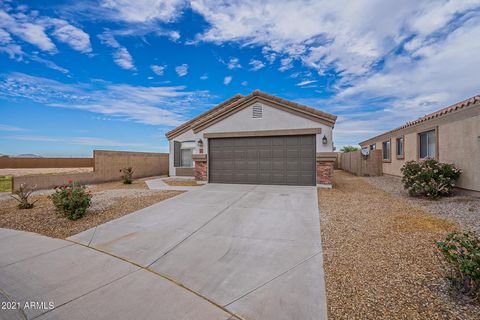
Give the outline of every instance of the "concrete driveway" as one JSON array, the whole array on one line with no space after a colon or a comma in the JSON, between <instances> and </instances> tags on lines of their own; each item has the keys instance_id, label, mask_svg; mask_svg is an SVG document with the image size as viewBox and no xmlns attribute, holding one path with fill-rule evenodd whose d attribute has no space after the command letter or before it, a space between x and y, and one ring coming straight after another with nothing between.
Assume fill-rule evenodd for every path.
<instances>
[{"instance_id":1,"label":"concrete driveway","mask_svg":"<svg viewBox=\"0 0 480 320\"><path fill-rule=\"evenodd\" d=\"M275 319L326 319L326 305L316 187L235 185L209 184L71 237L71 242L0 229L0 287L11 300L28 301L42 299L56 302L56 308L45 313L33 310L26 313L29 319L41 315L42 319L131 319Z\"/></svg>"},{"instance_id":2,"label":"concrete driveway","mask_svg":"<svg viewBox=\"0 0 480 320\"><path fill-rule=\"evenodd\" d=\"M247 319L326 319L326 308L317 193L315 187L210 184L74 236L70 239L129 260L167 276L205 297Z\"/></svg>"}]
</instances>

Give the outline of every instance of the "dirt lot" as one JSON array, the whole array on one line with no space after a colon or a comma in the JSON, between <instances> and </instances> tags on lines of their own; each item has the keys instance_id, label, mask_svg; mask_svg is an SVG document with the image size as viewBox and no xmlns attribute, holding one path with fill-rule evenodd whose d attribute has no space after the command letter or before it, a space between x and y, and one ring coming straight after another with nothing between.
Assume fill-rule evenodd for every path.
<instances>
[{"instance_id":1,"label":"dirt lot","mask_svg":"<svg viewBox=\"0 0 480 320\"><path fill-rule=\"evenodd\" d=\"M66 218L58 216L55 212L54 207L47 195L53 191L40 191L35 195L32 196L32 200L37 200L33 209L24 210L20 210L16 207L17 203L15 200L11 199L0 200L0 227L34 232L46 235L52 237L65 238L98 225L172 197L182 193L181 191L169 191L149 190L144 181L136 181L130 185L125 185L120 182L113 182L89 186L88 187L93 194L92 202L91 206L84 217L76 221L71 221Z\"/></svg>"},{"instance_id":2,"label":"dirt lot","mask_svg":"<svg viewBox=\"0 0 480 320\"><path fill-rule=\"evenodd\" d=\"M68 173L76 173L89 172L93 171L93 168L28 168L24 169L0 169L0 175L9 176L23 176L28 175L45 174Z\"/></svg>"},{"instance_id":3,"label":"dirt lot","mask_svg":"<svg viewBox=\"0 0 480 320\"><path fill-rule=\"evenodd\" d=\"M179 179L164 179L163 181L167 184L171 186L201 186L195 180Z\"/></svg>"},{"instance_id":4,"label":"dirt lot","mask_svg":"<svg viewBox=\"0 0 480 320\"><path fill-rule=\"evenodd\" d=\"M451 294L448 283L445 279L441 258L438 254L434 242L441 239L456 226L445 219L435 216L397 196L388 193L370 184L365 180L340 171L335 171L334 189L318 191L325 265L329 319L480 319L480 306L471 304Z\"/></svg>"}]
</instances>

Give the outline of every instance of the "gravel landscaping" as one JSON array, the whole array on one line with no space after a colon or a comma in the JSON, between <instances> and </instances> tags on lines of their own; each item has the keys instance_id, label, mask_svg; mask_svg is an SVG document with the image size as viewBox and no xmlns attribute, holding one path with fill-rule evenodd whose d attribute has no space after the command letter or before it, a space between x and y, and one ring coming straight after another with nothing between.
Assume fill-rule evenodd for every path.
<instances>
[{"instance_id":1,"label":"gravel landscaping","mask_svg":"<svg viewBox=\"0 0 480 320\"><path fill-rule=\"evenodd\" d=\"M435 241L443 239L448 232L457 229L456 225L441 217L431 214L419 206L400 197L388 193L360 178L341 171L335 171L334 189L319 189L318 191L326 282L328 311L330 319L480 319L480 307L453 294L449 289L449 284L445 277L442 259L436 248Z\"/></svg>"},{"instance_id":2,"label":"gravel landscaping","mask_svg":"<svg viewBox=\"0 0 480 320\"><path fill-rule=\"evenodd\" d=\"M52 237L61 238L65 238L114 219L172 197L181 193L183 191L149 190L144 181L139 181L135 180L131 185L125 185L121 182L112 182L89 186L87 187L92 193L92 203L85 216L77 221L72 221L57 215L51 201L47 196L53 192L52 190L44 190L36 192L31 198L32 201L37 201L33 209L20 210L16 207L18 202L10 198L0 198L0 227L35 232Z\"/></svg>"},{"instance_id":3,"label":"gravel landscaping","mask_svg":"<svg viewBox=\"0 0 480 320\"><path fill-rule=\"evenodd\" d=\"M162 181L171 186L201 186L201 184L198 184L197 181L188 179L162 179L164 180Z\"/></svg>"},{"instance_id":4,"label":"gravel landscaping","mask_svg":"<svg viewBox=\"0 0 480 320\"><path fill-rule=\"evenodd\" d=\"M437 200L431 200L420 197L410 197L404 189L400 178L392 176L381 176L377 177L364 177L368 182L389 193L402 198L412 204L419 206L423 209L431 213L449 220L457 224L461 230L475 231L480 234L480 197L464 195L455 195L451 197L442 198Z\"/></svg>"}]
</instances>

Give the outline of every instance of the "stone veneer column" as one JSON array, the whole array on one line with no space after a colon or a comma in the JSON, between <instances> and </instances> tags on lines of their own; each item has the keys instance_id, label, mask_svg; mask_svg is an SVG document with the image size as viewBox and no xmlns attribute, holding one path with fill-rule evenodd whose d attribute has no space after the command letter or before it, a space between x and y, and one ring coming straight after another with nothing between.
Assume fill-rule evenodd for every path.
<instances>
[{"instance_id":1,"label":"stone veneer column","mask_svg":"<svg viewBox=\"0 0 480 320\"><path fill-rule=\"evenodd\" d=\"M336 153L332 152L323 152L321 153L317 153L316 160L316 182L318 187L325 188L332 188L333 184L334 167L334 163L337 157Z\"/></svg>"},{"instance_id":2,"label":"stone veneer column","mask_svg":"<svg viewBox=\"0 0 480 320\"><path fill-rule=\"evenodd\" d=\"M194 154L193 153L192 158L195 163L194 175L196 181L200 181L207 182L208 180L208 172L207 155L205 154Z\"/></svg>"}]
</instances>

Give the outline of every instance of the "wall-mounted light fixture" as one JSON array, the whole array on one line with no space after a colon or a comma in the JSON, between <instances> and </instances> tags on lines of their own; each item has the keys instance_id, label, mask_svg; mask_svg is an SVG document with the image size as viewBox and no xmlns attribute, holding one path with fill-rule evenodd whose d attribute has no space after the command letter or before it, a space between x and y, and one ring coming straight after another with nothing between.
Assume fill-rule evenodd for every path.
<instances>
[{"instance_id":1,"label":"wall-mounted light fixture","mask_svg":"<svg viewBox=\"0 0 480 320\"><path fill-rule=\"evenodd\" d=\"M324 137L322 138L322 142L325 146L328 142L328 140L325 134Z\"/></svg>"},{"instance_id":2,"label":"wall-mounted light fixture","mask_svg":"<svg viewBox=\"0 0 480 320\"><path fill-rule=\"evenodd\" d=\"M201 139L200 138L197 142L198 147L201 148L203 147L203 140Z\"/></svg>"}]
</instances>

